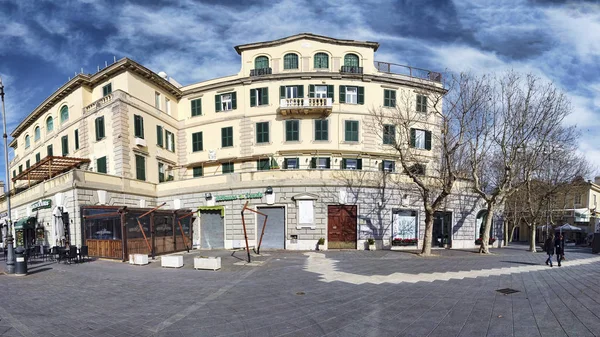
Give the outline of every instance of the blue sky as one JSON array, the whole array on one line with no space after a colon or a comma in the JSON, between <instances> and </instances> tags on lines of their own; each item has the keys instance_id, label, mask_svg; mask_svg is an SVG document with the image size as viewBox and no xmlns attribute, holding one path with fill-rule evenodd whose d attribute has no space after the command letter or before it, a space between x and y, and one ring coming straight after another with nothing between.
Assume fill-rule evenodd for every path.
<instances>
[{"instance_id":1,"label":"blue sky","mask_svg":"<svg viewBox=\"0 0 600 337\"><path fill-rule=\"evenodd\" d=\"M9 132L40 103L77 72L92 73L115 58L129 57L157 72L164 71L183 84L237 73L241 67L239 57L233 49L235 45L275 39L303 32L308 32L337 38L376 41L381 44L375 60L404 64L439 71L501 72L508 69L535 74L565 90L571 99L573 112L566 123L579 125L581 137L580 148L597 167L600 161L600 62L600 1L509 0L487 1L475 0L451 1L421 0L417 1L331 0L239 1L221 0L194 1L190 0L172 1L137 0L122 1L78 0L53 1L35 0L0 0L0 74L5 82L7 119Z\"/></svg>"}]
</instances>

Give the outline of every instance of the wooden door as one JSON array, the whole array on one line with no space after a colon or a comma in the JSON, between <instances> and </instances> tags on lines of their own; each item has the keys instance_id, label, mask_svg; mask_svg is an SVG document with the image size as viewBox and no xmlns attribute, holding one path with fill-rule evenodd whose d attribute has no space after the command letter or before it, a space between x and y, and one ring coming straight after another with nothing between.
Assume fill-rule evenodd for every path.
<instances>
[{"instance_id":1,"label":"wooden door","mask_svg":"<svg viewBox=\"0 0 600 337\"><path fill-rule=\"evenodd\" d=\"M328 239L327 246L331 249L356 249L357 231L357 206L353 205L336 205L334 206L328 206Z\"/></svg>"}]
</instances>

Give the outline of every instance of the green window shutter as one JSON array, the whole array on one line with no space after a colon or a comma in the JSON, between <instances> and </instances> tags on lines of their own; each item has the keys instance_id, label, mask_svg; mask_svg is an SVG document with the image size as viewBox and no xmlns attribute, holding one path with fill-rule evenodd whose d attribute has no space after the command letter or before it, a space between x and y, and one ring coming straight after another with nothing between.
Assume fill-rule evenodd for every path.
<instances>
[{"instance_id":1,"label":"green window shutter","mask_svg":"<svg viewBox=\"0 0 600 337\"><path fill-rule=\"evenodd\" d=\"M13 170L13 178L17 177L16 176L16 170Z\"/></svg>"},{"instance_id":2,"label":"green window shutter","mask_svg":"<svg viewBox=\"0 0 600 337\"><path fill-rule=\"evenodd\" d=\"M357 170L362 170L362 159L357 159Z\"/></svg>"},{"instance_id":3,"label":"green window shutter","mask_svg":"<svg viewBox=\"0 0 600 337\"><path fill-rule=\"evenodd\" d=\"M77 128L74 132L75 148L75 150L78 150L79 148L79 132Z\"/></svg>"},{"instance_id":4,"label":"green window shutter","mask_svg":"<svg viewBox=\"0 0 600 337\"><path fill-rule=\"evenodd\" d=\"M67 156L69 152L68 145L68 136L64 136L61 138L62 150L62 156Z\"/></svg>"},{"instance_id":5,"label":"green window shutter","mask_svg":"<svg viewBox=\"0 0 600 337\"><path fill-rule=\"evenodd\" d=\"M202 100L200 99L196 99L191 101L191 117L203 115L202 114L202 103L201 105Z\"/></svg>"},{"instance_id":6,"label":"green window shutter","mask_svg":"<svg viewBox=\"0 0 600 337\"><path fill-rule=\"evenodd\" d=\"M30 167L30 160L26 160L26 169L29 169Z\"/></svg>"},{"instance_id":7,"label":"green window shutter","mask_svg":"<svg viewBox=\"0 0 600 337\"><path fill-rule=\"evenodd\" d=\"M203 151L203 143L202 136L203 136L202 132L192 133L192 144L193 152Z\"/></svg>"},{"instance_id":8,"label":"green window shutter","mask_svg":"<svg viewBox=\"0 0 600 337\"><path fill-rule=\"evenodd\" d=\"M47 148L47 156L53 156L53 147L52 145L48 145Z\"/></svg>"},{"instance_id":9,"label":"green window shutter","mask_svg":"<svg viewBox=\"0 0 600 337\"><path fill-rule=\"evenodd\" d=\"M251 107L255 107L257 105L256 102L256 89L250 89L250 105Z\"/></svg>"},{"instance_id":10,"label":"green window shutter","mask_svg":"<svg viewBox=\"0 0 600 337\"><path fill-rule=\"evenodd\" d=\"M202 166L198 166L193 168L193 177L199 177L203 176L203 168Z\"/></svg>"},{"instance_id":11,"label":"green window shutter","mask_svg":"<svg viewBox=\"0 0 600 337\"><path fill-rule=\"evenodd\" d=\"M412 128L410 130L410 145L411 147L415 147L416 139L416 130Z\"/></svg>"},{"instance_id":12,"label":"green window shutter","mask_svg":"<svg viewBox=\"0 0 600 337\"><path fill-rule=\"evenodd\" d=\"M307 97L311 98L314 98L315 94L315 85L309 85L309 96Z\"/></svg>"},{"instance_id":13,"label":"green window shutter","mask_svg":"<svg viewBox=\"0 0 600 337\"><path fill-rule=\"evenodd\" d=\"M36 163L37 163L41 160L41 156L40 153L37 153L35 157L36 159Z\"/></svg>"},{"instance_id":14,"label":"green window shutter","mask_svg":"<svg viewBox=\"0 0 600 337\"><path fill-rule=\"evenodd\" d=\"M311 168L316 168L316 158L314 157L312 158L311 159Z\"/></svg>"},{"instance_id":15,"label":"green window shutter","mask_svg":"<svg viewBox=\"0 0 600 337\"><path fill-rule=\"evenodd\" d=\"M217 94L216 96L215 94L215 110L216 112L220 112L221 110L221 95Z\"/></svg>"},{"instance_id":16,"label":"green window shutter","mask_svg":"<svg viewBox=\"0 0 600 337\"><path fill-rule=\"evenodd\" d=\"M138 115L134 115L134 131L135 137L141 138L143 139L144 138L144 134L143 119L142 117Z\"/></svg>"},{"instance_id":17,"label":"green window shutter","mask_svg":"<svg viewBox=\"0 0 600 337\"><path fill-rule=\"evenodd\" d=\"M285 99L286 97L286 87L284 86L280 86L280 99Z\"/></svg>"},{"instance_id":18,"label":"green window shutter","mask_svg":"<svg viewBox=\"0 0 600 337\"><path fill-rule=\"evenodd\" d=\"M432 144L432 140L431 135L432 137L431 131L425 131L425 149L427 150L431 150Z\"/></svg>"},{"instance_id":19,"label":"green window shutter","mask_svg":"<svg viewBox=\"0 0 600 337\"><path fill-rule=\"evenodd\" d=\"M237 107L236 91L231 94L232 98L232 110L235 110Z\"/></svg>"},{"instance_id":20,"label":"green window shutter","mask_svg":"<svg viewBox=\"0 0 600 337\"><path fill-rule=\"evenodd\" d=\"M268 88L266 87L261 89L261 104L266 105L270 104L269 103L268 92Z\"/></svg>"},{"instance_id":21,"label":"green window shutter","mask_svg":"<svg viewBox=\"0 0 600 337\"><path fill-rule=\"evenodd\" d=\"M391 107L395 107L396 105L396 91L394 90L395 91L390 91L390 101Z\"/></svg>"},{"instance_id":22,"label":"green window shutter","mask_svg":"<svg viewBox=\"0 0 600 337\"><path fill-rule=\"evenodd\" d=\"M286 158L284 158L283 167L283 169L287 169L288 167L288 159ZM13 175L14 177L14 174Z\"/></svg>"},{"instance_id":23,"label":"green window shutter","mask_svg":"<svg viewBox=\"0 0 600 337\"><path fill-rule=\"evenodd\" d=\"M358 87L358 92L357 103L363 105L364 103L364 87Z\"/></svg>"},{"instance_id":24,"label":"green window shutter","mask_svg":"<svg viewBox=\"0 0 600 337\"><path fill-rule=\"evenodd\" d=\"M99 118L96 118L95 121L95 127L96 141L98 141L102 138L99 137Z\"/></svg>"},{"instance_id":25,"label":"green window shutter","mask_svg":"<svg viewBox=\"0 0 600 337\"><path fill-rule=\"evenodd\" d=\"M342 161L342 169L346 169L347 165L346 158L343 158Z\"/></svg>"},{"instance_id":26,"label":"green window shutter","mask_svg":"<svg viewBox=\"0 0 600 337\"><path fill-rule=\"evenodd\" d=\"M332 98L332 101L334 101L334 86L332 85L327 85L327 96L328 98Z\"/></svg>"},{"instance_id":27,"label":"green window shutter","mask_svg":"<svg viewBox=\"0 0 600 337\"><path fill-rule=\"evenodd\" d=\"M103 116L96 119L97 125L96 135L96 139L97 141L102 139L105 138L105 131L104 118Z\"/></svg>"},{"instance_id":28,"label":"green window shutter","mask_svg":"<svg viewBox=\"0 0 600 337\"><path fill-rule=\"evenodd\" d=\"M136 160L136 179L139 180L145 181L146 180L145 169L145 159L143 156L137 155L135 156Z\"/></svg>"},{"instance_id":29,"label":"green window shutter","mask_svg":"<svg viewBox=\"0 0 600 337\"><path fill-rule=\"evenodd\" d=\"M107 173L106 157L102 157L97 159L96 168L97 172L102 173Z\"/></svg>"},{"instance_id":30,"label":"green window shutter","mask_svg":"<svg viewBox=\"0 0 600 337\"><path fill-rule=\"evenodd\" d=\"M304 98L304 87L303 85L299 85L297 86L298 98Z\"/></svg>"},{"instance_id":31,"label":"green window shutter","mask_svg":"<svg viewBox=\"0 0 600 337\"><path fill-rule=\"evenodd\" d=\"M390 105L390 91L384 89L384 105L385 107L389 107Z\"/></svg>"},{"instance_id":32,"label":"green window shutter","mask_svg":"<svg viewBox=\"0 0 600 337\"><path fill-rule=\"evenodd\" d=\"M157 133L157 145L160 147L164 147L163 134L163 127L157 125L156 129Z\"/></svg>"},{"instance_id":33,"label":"green window shutter","mask_svg":"<svg viewBox=\"0 0 600 337\"><path fill-rule=\"evenodd\" d=\"M328 157L327 159L326 157L326 168L329 168L327 169L331 168L330 164L331 160L332 159Z\"/></svg>"},{"instance_id":34,"label":"green window shutter","mask_svg":"<svg viewBox=\"0 0 600 337\"><path fill-rule=\"evenodd\" d=\"M344 140L346 141L350 141L351 137L351 122L349 121L345 121L345 135Z\"/></svg>"},{"instance_id":35,"label":"green window shutter","mask_svg":"<svg viewBox=\"0 0 600 337\"><path fill-rule=\"evenodd\" d=\"M346 90L346 86L340 85L339 88L339 102L341 103L345 103Z\"/></svg>"}]
</instances>

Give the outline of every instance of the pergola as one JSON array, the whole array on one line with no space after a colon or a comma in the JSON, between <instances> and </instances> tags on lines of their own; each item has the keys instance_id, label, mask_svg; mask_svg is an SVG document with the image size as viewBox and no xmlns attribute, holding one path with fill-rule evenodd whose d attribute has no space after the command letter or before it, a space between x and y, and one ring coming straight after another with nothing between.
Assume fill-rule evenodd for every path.
<instances>
[{"instance_id":1,"label":"pergola","mask_svg":"<svg viewBox=\"0 0 600 337\"><path fill-rule=\"evenodd\" d=\"M42 181L50 179L54 176L68 171L75 168L84 163L89 163L90 159L68 157L52 156L48 156L36 163L29 168L12 178L13 183L19 180L27 180L29 185L31 185L31 181Z\"/></svg>"}]
</instances>

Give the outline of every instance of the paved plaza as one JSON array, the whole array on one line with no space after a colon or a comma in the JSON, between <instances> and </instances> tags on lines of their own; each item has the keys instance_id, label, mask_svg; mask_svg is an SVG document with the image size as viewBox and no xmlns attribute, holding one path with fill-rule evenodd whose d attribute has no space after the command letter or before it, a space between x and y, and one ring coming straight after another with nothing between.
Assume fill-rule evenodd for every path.
<instances>
[{"instance_id":1,"label":"paved plaza","mask_svg":"<svg viewBox=\"0 0 600 337\"><path fill-rule=\"evenodd\" d=\"M252 255L252 265L245 265L243 251L195 251L184 255L185 267L178 269L162 269L158 259L146 266L134 266L119 262L99 260L71 265L40 261L30 265L30 275L23 277L0 275L0 336L350 336L600 336L600 257L587 248L567 249L567 260L561 268L544 266L545 254L528 253L525 246L515 245L507 248L493 250L494 256L481 256L471 251L437 250L435 257L423 258L407 252L391 251L338 251L316 252L266 251L260 256ZM193 270L193 256L222 256L223 268L218 271ZM496 291L505 287L519 291L508 295Z\"/></svg>"}]
</instances>

